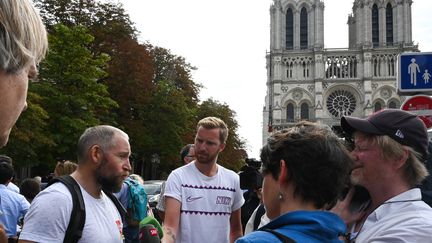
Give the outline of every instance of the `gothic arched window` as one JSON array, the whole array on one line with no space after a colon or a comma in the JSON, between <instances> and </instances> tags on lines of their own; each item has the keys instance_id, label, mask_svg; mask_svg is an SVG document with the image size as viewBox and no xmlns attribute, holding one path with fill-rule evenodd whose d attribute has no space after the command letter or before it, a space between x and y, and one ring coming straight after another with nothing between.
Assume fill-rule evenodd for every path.
<instances>
[{"instance_id":1,"label":"gothic arched window","mask_svg":"<svg viewBox=\"0 0 432 243\"><path fill-rule=\"evenodd\" d=\"M382 109L382 105L381 102L376 102L374 105L374 112L376 112Z\"/></svg>"},{"instance_id":2,"label":"gothic arched window","mask_svg":"<svg viewBox=\"0 0 432 243\"><path fill-rule=\"evenodd\" d=\"M392 102L391 100L388 104L388 108L398 109L400 105L399 105L397 101L392 100Z\"/></svg>"},{"instance_id":3,"label":"gothic arched window","mask_svg":"<svg viewBox=\"0 0 432 243\"><path fill-rule=\"evenodd\" d=\"M300 118L303 120L308 120L309 118L309 105L306 103L302 103L301 106L301 112L300 116L301 114Z\"/></svg>"},{"instance_id":4,"label":"gothic arched window","mask_svg":"<svg viewBox=\"0 0 432 243\"><path fill-rule=\"evenodd\" d=\"M294 105L291 103L290 102L287 106L286 111L287 117L286 115L287 119L287 122L294 122Z\"/></svg>"},{"instance_id":5,"label":"gothic arched window","mask_svg":"<svg viewBox=\"0 0 432 243\"><path fill-rule=\"evenodd\" d=\"M307 49L308 45L308 16L306 8L303 7L301 10L300 17L300 48L303 49Z\"/></svg>"},{"instance_id":6,"label":"gothic arched window","mask_svg":"<svg viewBox=\"0 0 432 243\"><path fill-rule=\"evenodd\" d=\"M388 3L386 7L386 43L389 47L389 45L393 45L393 9L390 3Z\"/></svg>"},{"instance_id":7,"label":"gothic arched window","mask_svg":"<svg viewBox=\"0 0 432 243\"><path fill-rule=\"evenodd\" d=\"M379 15L378 8L376 4L374 4L372 8L372 42L374 47L378 46L379 44Z\"/></svg>"},{"instance_id":8,"label":"gothic arched window","mask_svg":"<svg viewBox=\"0 0 432 243\"><path fill-rule=\"evenodd\" d=\"M286 13L286 49L292 50L293 48L293 42L294 34L293 36L294 31L293 20L293 12L291 8L289 8Z\"/></svg>"}]
</instances>

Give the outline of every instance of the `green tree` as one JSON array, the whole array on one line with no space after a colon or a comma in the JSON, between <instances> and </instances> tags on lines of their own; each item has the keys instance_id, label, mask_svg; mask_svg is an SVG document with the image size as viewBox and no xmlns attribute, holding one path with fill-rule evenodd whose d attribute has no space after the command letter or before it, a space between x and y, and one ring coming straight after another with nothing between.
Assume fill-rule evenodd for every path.
<instances>
[{"instance_id":1,"label":"green tree","mask_svg":"<svg viewBox=\"0 0 432 243\"><path fill-rule=\"evenodd\" d=\"M35 165L43 161L47 161L51 158L49 154L44 151L44 148L49 147L54 145L54 142L50 134L46 132L48 128L48 114L40 105L42 98L36 93L29 91L27 100L28 102L28 108L20 117L11 133L8 145L0 150L2 154L6 154L12 158L13 158L15 166Z\"/></svg>"},{"instance_id":2,"label":"green tree","mask_svg":"<svg viewBox=\"0 0 432 243\"><path fill-rule=\"evenodd\" d=\"M186 62L185 58L172 54L170 50L160 47L154 46L148 43L144 44L149 50L152 56L155 68L154 73L154 81L157 82L161 80L169 80L173 81L177 89L181 90L187 98L187 102L191 105L196 106L198 101L198 94L202 86L198 84L193 81L191 72L197 69L197 68Z\"/></svg>"},{"instance_id":3,"label":"green tree","mask_svg":"<svg viewBox=\"0 0 432 243\"><path fill-rule=\"evenodd\" d=\"M47 127L55 146L52 149L51 153L53 157L69 158L75 158L75 149L77 140L80 135L87 127L102 123L115 123L115 118L110 111L118 105L111 99L105 85L98 83L98 80L107 75L104 69L109 59L108 55L102 55L94 56L87 47L93 41L93 37L89 34L86 28L82 26L70 27L59 24L53 27L53 32L49 35L50 50L40 69L39 82L30 86L30 90L42 96L41 105L47 112L49 116Z\"/></svg>"},{"instance_id":4,"label":"green tree","mask_svg":"<svg viewBox=\"0 0 432 243\"><path fill-rule=\"evenodd\" d=\"M71 27L81 25L87 27L96 39L95 44L100 44L99 37L103 40L109 35L115 33L114 38L121 36L123 37L127 36L136 39L136 34L137 32L129 16L125 11L122 4L118 2L103 2L91 0L34 0L36 6L40 11L42 18L50 31L55 24L62 24Z\"/></svg>"},{"instance_id":5,"label":"green tree","mask_svg":"<svg viewBox=\"0 0 432 243\"><path fill-rule=\"evenodd\" d=\"M184 142L183 137L192 130L190 126L195 117L196 109L189 106L187 97L185 97L181 90L177 89L175 84L171 81L160 80L156 85L152 96L152 100L144 110L142 119L147 125L148 132L151 138L144 146L146 149L146 156L156 153L160 155L162 163L161 170L168 170L178 167L179 150L187 143L193 142L193 140Z\"/></svg>"},{"instance_id":6,"label":"green tree","mask_svg":"<svg viewBox=\"0 0 432 243\"><path fill-rule=\"evenodd\" d=\"M226 104L222 104L212 99L207 100L202 102L198 110L198 120L206 117L211 116L217 117L223 120L227 125L229 129L229 134L224 151L219 154L218 162L225 167L233 170L238 171L244 164L244 160L247 156L245 149L245 141L240 138L238 134L238 130L239 126L235 118L236 113Z\"/></svg>"}]
</instances>

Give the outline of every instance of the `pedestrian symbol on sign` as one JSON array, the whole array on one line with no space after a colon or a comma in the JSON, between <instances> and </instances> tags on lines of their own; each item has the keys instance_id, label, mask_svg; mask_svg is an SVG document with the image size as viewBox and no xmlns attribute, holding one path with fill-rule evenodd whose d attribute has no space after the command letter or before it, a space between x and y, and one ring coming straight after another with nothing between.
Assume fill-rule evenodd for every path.
<instances>
[{"instance_id":1,"label":"pedestrian symbol on sign","mask_svg":"<svg viewBox=\"0 0 432 243\"><path fill-rule=\"evenodd\" d=\"M412 52L414 53L403 53L399 55L398 60L398 70L397 74L398 84L398 93L411 95L420 93L424 94L428 93L432 93L432 70L432 53Z\"/></svg>"},{"instance_id":2,"label":"pedestrian symbol on sign","mask_svg":"<svg viewBox=\"0 0 432 243\"><path fill-rule=\"evenodd\" d=\"M422 77L423 77L423 79L425 83L425 84L429 83L429 78L430 80L431 75L428 71L428 69L426 69L425 72Z\"/></svg>"},{"instance_id":3,"label":"pedestrian symbol on sign","mask_svg":"<svg viewBox=\"0 0 432 243\"><path fill-rule=\"evenodd\" d=\"M408 68L408 72L410 75L410 83L414 85L415 87L417 84L417 72L420 73L419 67L417 63L415 58L412 58L411 60L411 64L409 64Z\"/></svg>"}]
</instances>

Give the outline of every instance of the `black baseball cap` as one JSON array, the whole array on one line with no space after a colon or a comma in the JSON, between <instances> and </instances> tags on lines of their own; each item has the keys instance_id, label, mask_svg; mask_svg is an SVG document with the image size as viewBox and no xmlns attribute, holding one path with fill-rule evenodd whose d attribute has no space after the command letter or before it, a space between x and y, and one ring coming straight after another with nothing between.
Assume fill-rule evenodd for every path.
<instances>
[{"instance_id":1,"label":"black baseball cap","mask_svg":"<svg viewBox=\"0 0 432 243\"><path fill-rule=\"evenodd\" d=\"M428 157L428 135L426 127L422 120L416 116L416 115L406 111L395 109L385 109L372 114L366 118L360 118L345 116L341 118L341 127L350 137L356 130L367 134L378 135L387 135L399 143L413 148L414 150L422 155L422 159L426 160Z\"/></svg>"}]
</instances>

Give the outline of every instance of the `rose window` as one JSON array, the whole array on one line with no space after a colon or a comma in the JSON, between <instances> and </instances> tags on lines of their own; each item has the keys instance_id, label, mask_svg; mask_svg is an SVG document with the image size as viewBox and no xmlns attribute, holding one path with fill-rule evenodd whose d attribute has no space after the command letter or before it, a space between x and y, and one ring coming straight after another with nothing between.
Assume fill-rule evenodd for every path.
<instances>
[{"instance_id":1,"label":"rose window","mask_svg":"<svg viewBox=\"0 0 432 243\"><path fill-rule=\"evenodd\" d=\"M347 91L343 90L336 90L329 95L327 99L327 108L331 115L337 118L339 118L343 116L347 116L351 115L354 111L356 107L356 100L354 96L354 95Z\"/></svg>"}]
</instances>

